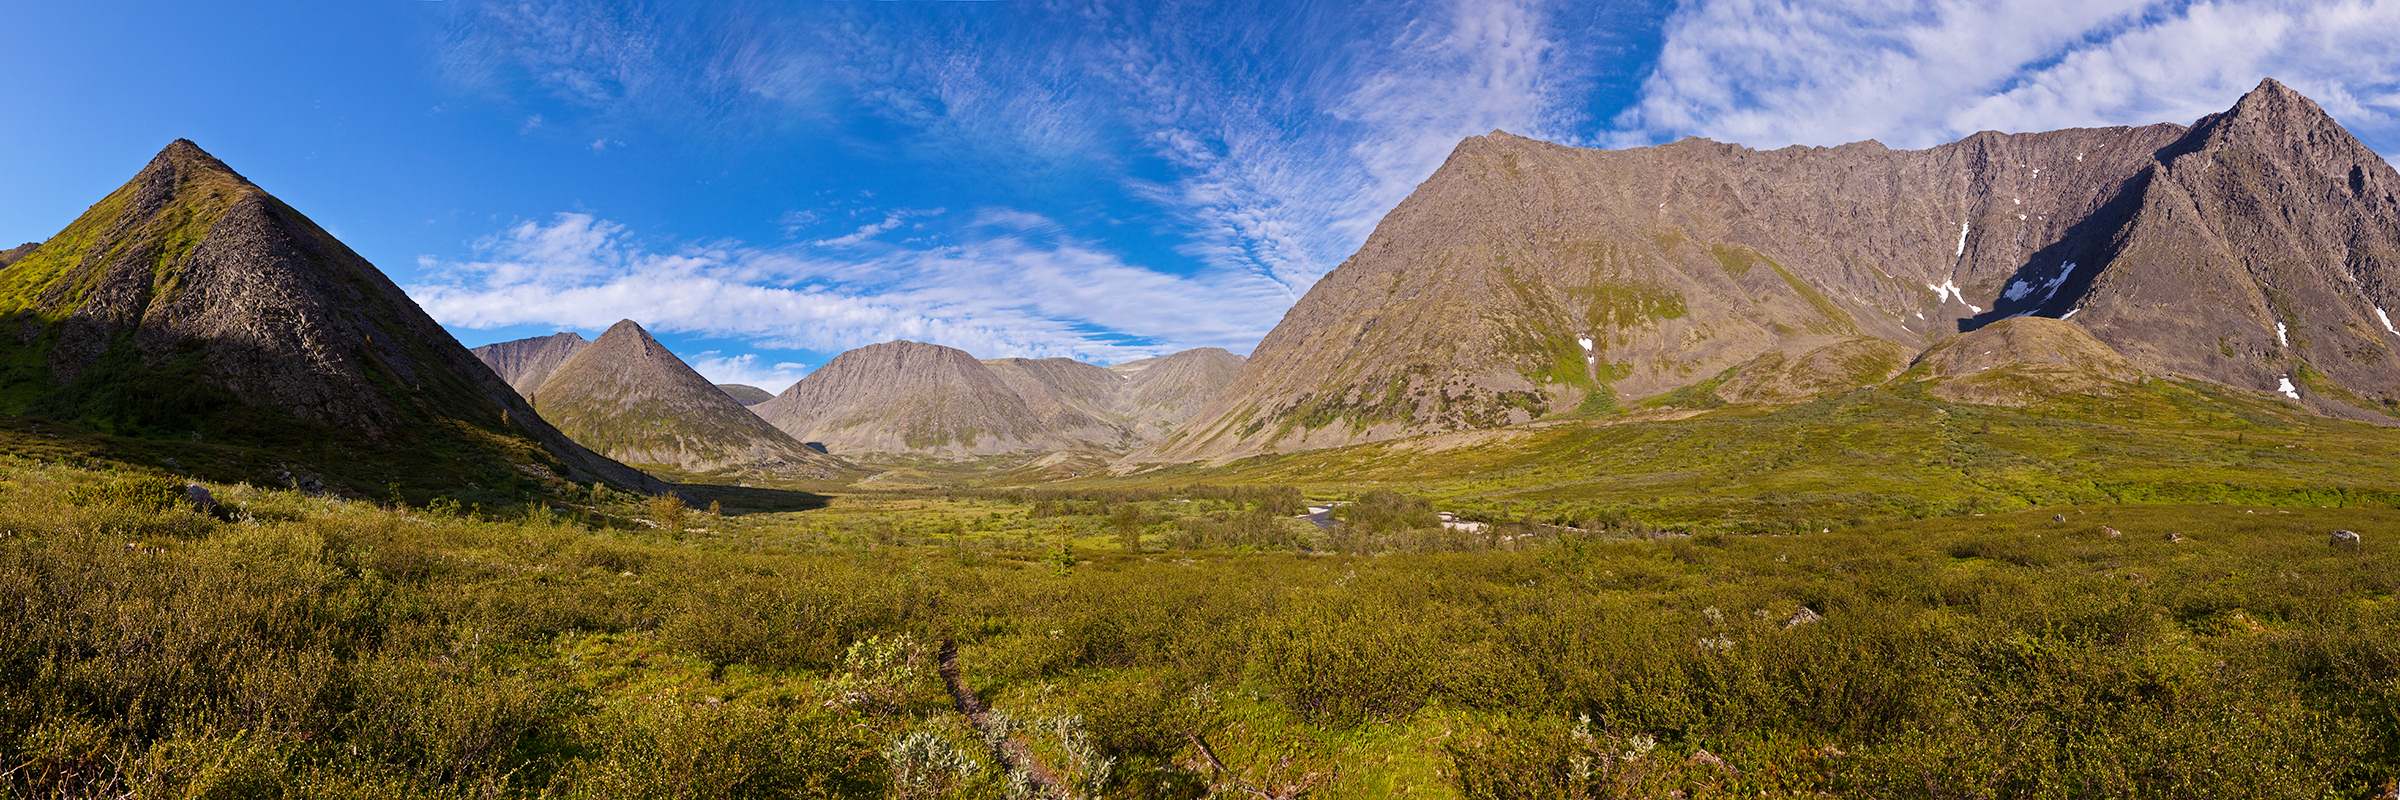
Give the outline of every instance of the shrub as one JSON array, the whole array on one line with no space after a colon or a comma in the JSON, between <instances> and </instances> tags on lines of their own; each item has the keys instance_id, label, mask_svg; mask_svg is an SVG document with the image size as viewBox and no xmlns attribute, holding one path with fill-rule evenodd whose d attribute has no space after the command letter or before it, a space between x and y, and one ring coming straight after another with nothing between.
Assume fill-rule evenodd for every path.
<instances>
[{"instance_id":1,"label":"shrub","mask_svg":"<svg viewBox=\"0 0 2400 800\"><path fill-rule=\"evenodd\" d=\"M684 530L688 508L681 498L670 493L650 497L644 505L650 519L659 529L672 533L679 533Z\"/></svg>"}]
</instances>

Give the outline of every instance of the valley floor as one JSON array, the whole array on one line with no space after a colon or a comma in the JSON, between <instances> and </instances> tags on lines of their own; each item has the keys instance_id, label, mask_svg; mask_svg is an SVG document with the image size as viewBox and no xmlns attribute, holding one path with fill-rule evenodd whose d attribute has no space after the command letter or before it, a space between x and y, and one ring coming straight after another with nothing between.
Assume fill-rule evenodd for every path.
<instances>
[{"instance_id":1,"label":"valley floor","mask_svg":"<svg viewBox=\"0 0 2400 800\"><path fill-rule=\"evenodd\" d=\"M143 469L0 459L0 796L1004 797L1027 784L1057 795L1117 797L2094 797L2369 797L2400 775L2400 512L2383 503L2084 504L1826 524L1803 535L1666 534L1632 519L1581 531L1507 522L1473 533L1426 525L1433 506L1386 492L1360 492L1331 532L1292 518L1307 498L1292 488L1212 486L836 493L819 510L722 514L629 499L481 515L218 484L215 517L178 502L182 484ZM971 725L944 674L986 711ZM2365 532L2362 550L2333 547L2333 529Z\"/></svg>"}]
</instances>

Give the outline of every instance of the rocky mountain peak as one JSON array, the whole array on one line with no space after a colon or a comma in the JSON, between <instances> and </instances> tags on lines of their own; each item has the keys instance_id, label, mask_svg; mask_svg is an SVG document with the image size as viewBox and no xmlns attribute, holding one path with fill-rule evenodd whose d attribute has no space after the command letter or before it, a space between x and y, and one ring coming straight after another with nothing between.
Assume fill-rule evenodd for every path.
<instances>
[{"instance_id":1,"label":"rocky mountain peak","mask_svg":"<svg viewBox=\"0 0 2400 800\"><path fill-rule=\"evenodd\" d=\"M2273 78L2266 78L2226 111L2201 118L2186 141L2170 148L2161 157L2170 164L2191 153L2206 149L2251 148L2314 161L2326 157L2350 158L2371 152L2317 103Z\"/></svg>"}]
</instances>

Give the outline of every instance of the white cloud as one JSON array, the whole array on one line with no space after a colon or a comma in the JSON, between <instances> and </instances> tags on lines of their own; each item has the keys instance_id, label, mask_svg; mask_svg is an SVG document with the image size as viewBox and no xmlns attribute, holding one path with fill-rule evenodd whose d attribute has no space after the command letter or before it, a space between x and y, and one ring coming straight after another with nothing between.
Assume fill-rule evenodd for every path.
<instances>
[{"instance_id":1,"label":"white cloud","mask_svg":"<svg viewBox=\"0 0 2400 800\"><path fill-rule=\"evenodd\" d=\"M1245 350L1279 318L1284 297L1275 285L1246 274L1171 275L1133 266L1082 241L1066 237L1040 243L1011 234L983 235L920 247L893 247L857 260L828 260L789 250L723 244L652 248L640 244L621 225L573 213L516 225L479 243L475 260L433 263L426 280L409 287L410 295L444 324L472 330L522 324L597 329L627 317L655 330L742 339L762 348L832 351L901 338L949 344L985 356L1066 356L1108 363L1202 345Z\"/></svg>"},{"instance_id":2,"label":"white cloud","mask_svg":"<svg viewBox=\"0 0 2400 800\"><path fill-rule=\"evenodd\" d=\"M730 354L712 350L701 352L685 360L690 366L713 383L722 384L743 384L778 393L805 376L809 370L806 364L782 360L768 365L754 353Z\"/></svg>"},{"instance_id":3,"label":"white cloud","mask_svg":"<svg viewBox=\"0 0 2400 800\"><path fill-rule=\"evenodd\" d=\"M1693 134L1769 148L1791 143L1827 145L1873 137L1897 146L1929 146L1984 129L2020 131L2079 126L2189 121L2224 108L2264 77L2277 77L2318 101L2347 125L2371 138L2393 132L2400 80L2400 0L2170 2L2166 0L1951 0L1927 4L1889 0L1701 0L1688 4L1669 21L1659 63L1645 82L1639 102L1617 119L1617 144L1638 144Z\"/></svg>"},{"instance_id":4,"label":"white cloud","mask_svg":"<svg viewBox=\"0 0 2400 800\"><path fill-rule=\"evenodd\" d=\"M822 217L817 211L801 209L788 211L778 218L778 224L786 237L796 237L803 231L819 222Z\"/></svg>"},{"instance_id":5,"label":"white cloud","mask_svg":"<svg viewBox=\"0 0 2400 800\"><path fill-rule=\"evenodd\" d=\"M910 210L906 209L889 212L880 220L866 224L845 235L816 240L812 244L822 247L845 248L863 244L899 227L909 219L939 215L944 213L944 209Z\"/></svg>"},{"instance_id":6,"label":"white cloud","mask_svg":"<svg viewBox=\"0 0 2400 800\"><path fill-rule=\"evenodd\" d=\"M1156 27L1122 31L1108 54L1115 66L1104 73L1124 86L1145 144L1182 173L1169 182L1141 187L1146 196L1178 211L1190 228L1186 254L1219 268L1252 270L1289 288L1296 295L1358 247L1377 221L1437 168L1461 139L1495 129L1571 141L1584 118L1581 111L1594 48L1613 38L1595 35L1571 50L1558 37L1552 16L1564 7L1541 0L1437 0L1382 6L1388 13L1365 20L1341 19L1284 23L1303 32L1292 51L1323 54L1320 61L1295 64L1287 84L1262 83L1257 75L1216 71L1202 52L1221 44L1178 33L1197 26L1173 17L1155 21ZM1320 37L1355 37L1341 48L1321 47Z\"/></svg>"},{"instance_id":7,"label":"white cloud","mask_svg":"<svg viewBox=\"0 0 2400 800\"><path fill-rule=\"evenodd\" d=\"M1059 223L1041 214L1014 209L991 207L976 210L969 224L974 226L999 228L1030 232L1055 232L1063 229Z\"/></svg>"},{"instance_id":8,"label":"white cloud","mask_svg":"<svg viewBox=\"0 0 2400 800\"><path fill-rule=\"evenodd\" d=\"M986 170L999 180L1036 185L1064 170L1126 188L1155 206L1130 215L1167 214L1182 255L1214 269L1251 271L1285 286L1287 303L1359 246L1374 224L1434 170L1461 139L1496 129L1567 141L1584 139L1589 84L1624 26L1591 21L1643 11L1562 0L1396 0L1383 4L1302 6L1273 2L1180 5L1136 2L1008 4L977 10L973 26L871 6L822 7L805 14L623 9L582 0L488 0L445 48L451 74L470 85L526 83L599 114L638 114L712 130L837 130L859 117L880 121L870 139L949 169ZM826 246L856 246L892 229L888 220L820 240Z\"/></svg>"}]
</instances>

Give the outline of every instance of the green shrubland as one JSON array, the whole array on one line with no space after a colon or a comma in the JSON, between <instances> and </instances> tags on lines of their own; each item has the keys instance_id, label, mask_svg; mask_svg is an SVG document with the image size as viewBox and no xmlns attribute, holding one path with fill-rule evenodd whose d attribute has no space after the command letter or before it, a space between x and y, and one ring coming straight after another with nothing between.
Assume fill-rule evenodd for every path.
<instances>
[{"instance_id":1,"label":"green shrubland","mask_svg":"<svg viewBox=\"0 0 2400 800\"><path fill-rule=\"evenodd\" d=\"M1801 535L1674 534L1636 524L1576 530L1498 518L1482 534L1445 536L1425 519L1441 500L1394 490L1355 496L1349 533L1294 521L1299 492L1270 486L845 495L819 511L726 515L630 497L584 513L412 507L217 484L217 516L184 507L176 479L129 468L18 461L0 468L0 793L31 797L1006 797L1020 781L994 758L995 737L1031 755L1073 796L1547 797L1764 796L2012 797L2367 797L2400 772L2400 575L2390 555L2400 515L2390 508L2091 504L1864 522ZM957 712L939 674L941 643L953 643L962 684L992 711L979 728ZM2362 551L2328 546L2335 527L2366 533Z\"/></svg>"}]
</instances>

